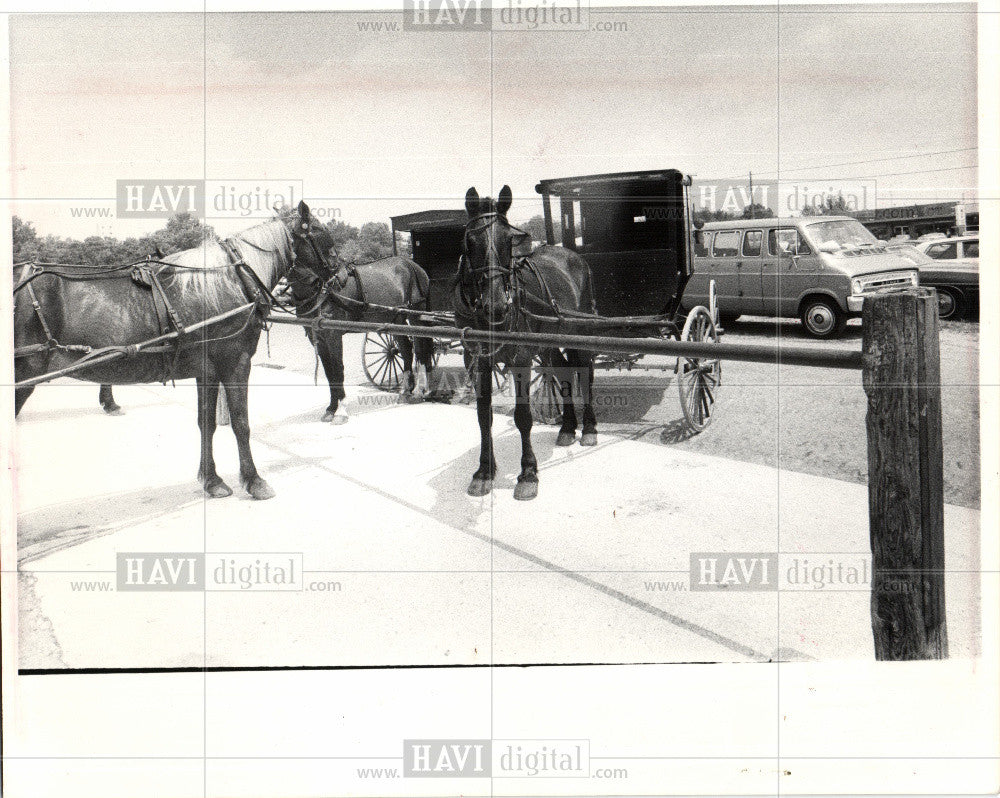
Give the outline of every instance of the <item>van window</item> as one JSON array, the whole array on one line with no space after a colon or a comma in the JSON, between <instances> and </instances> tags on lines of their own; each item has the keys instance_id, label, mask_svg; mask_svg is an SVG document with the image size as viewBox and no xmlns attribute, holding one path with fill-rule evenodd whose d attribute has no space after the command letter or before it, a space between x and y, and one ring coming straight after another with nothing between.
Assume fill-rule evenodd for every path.
<instances>
[{"instance_id":1,"label":"van window","mask_svg":"<svg viewBox=\"0 0 1000 798\"><path fill-rule=\"evenodd\" d=\"M957 259L957 244L954 242L938 242L928 246L924 252L931 258L936 259Z\"/></svg>"},{"instance_id":2,"label":"van window","mask_svg":"<svg viewBox=\"0 0 1000 798\"><path fill-rule=\"evenodd\" d=\"M720 231L716 233L713 250L714 257L735 257L738 253L740 238L740 231L736 230L730 231Z\"/></svg>"},{"instance_id":3,"label":"van window","mask_svg":"<svg viewBox=\"0 0 1000 798\"><path fill-rule=\"evenodd\" d=\"M773 256L797 254L802 255L812 254L810 248L802 238L796 228L777 228L769 231L769 252Z\"/></svg>"},{"instance_id":4,"label":"van window","mask_svg":"<svg viewBox=\"0 0 1000 798\"><path fill-rule=\"evenodd\" d=\"M969 258L979 258L979 240L970 240L963 243L964 257Z\"/></svg>"},{"instance_id":5,"label":"van window","mask_svg":"<svg viewBox=\"0 0 1000 798\"><path fill-rule=\"evenodd\" d=\"M694 249L696 257L707 257L711 249L712 239L713 233L709 231L696 230L694 234Z\"/></svg>"},{"instance_id":6,"label":"van window","mask_svg":"<svg viewBox=\"0 0 1000 798\"><path fill-rule=\"evenodd\" d=\"M763 233L759 230L746 231L744 238L742 252L743 256L761 256Z\"/></svg>"}]
</instances>

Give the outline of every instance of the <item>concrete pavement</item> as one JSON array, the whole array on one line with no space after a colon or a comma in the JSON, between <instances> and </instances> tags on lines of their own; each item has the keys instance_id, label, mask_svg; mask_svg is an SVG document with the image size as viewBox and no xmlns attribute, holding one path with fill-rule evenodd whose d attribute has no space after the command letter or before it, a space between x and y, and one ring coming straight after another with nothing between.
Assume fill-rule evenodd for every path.
<instances>
[{"instance_id":1,"label":"concrete pavement","mask_svg":"<svg viewBox=\"0 0 1000 798\"><path fill-rule=\"evenodd\" d=\"M521 447L510 416L497 414L495 432L500 474L492 496L473 500L464 491L478 458L478 433L472 408L439 404L399 405L394 397L361 386L349 389L349 424L318 424L324 391L293 371L255 368L251 396L255 459L279 495L269 502L255 503L239 490L229 499L205 501L195 478L197 447L193 385L118 388L126 416L106 418L95 405L96 386L64 381L38 390L18 421L22 667L133 667L733 661L872 657L868 584L801 584L810 566L863 571L867 562L867 494L864 486L689 452L603 433L598 447L556 449L554 427L535 429L541 488L537 501L522 504L511 497ZM205 552L301 552L304 589L294 592L116 592L116 552ZM949 629L953 655L975 654L978 640L978 512L946 507ZM782 553L770 575L781 590L691 590L691 554L696 553ZM237 488L235 447L228 428L215 436L220 475Z\"/></svg>"}]
</instances>

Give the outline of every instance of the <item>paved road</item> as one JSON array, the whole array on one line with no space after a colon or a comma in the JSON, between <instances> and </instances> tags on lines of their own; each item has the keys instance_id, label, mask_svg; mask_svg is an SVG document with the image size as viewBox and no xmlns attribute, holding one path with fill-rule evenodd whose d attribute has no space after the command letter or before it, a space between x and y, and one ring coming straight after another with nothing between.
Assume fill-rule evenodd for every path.
<instances>
[{"instance_id":1,"label":"paved road","mask_svg":"<svg viewBox=\"0 0 1000 798\"><path fill-rule=\"evenodd\" d=\"M599 374L595 383L600 429L676 448L863 484L867 484L866 401L859 373L827 369L746 363L724 363L724 388L714 422L701 436L686 437L676 387L672 379L673 359L647 357L642 364L662 366L666 371L610 371ZM979 323L944 322L941 333L945 501L978 509L980 493L978 358L979 354ZM819 343L804 334L798 321L778 321L746 317L732 324L725 334L726 342L771 343L775 338L794 346L830 346L846 349L861 349L861 320L853 320L840 340ZM285 328L272 331L272 360L300 373L313 374L312 355L299 331ZM361 335L345 337L347 381L358 386L368 384L360 365ZM461 361L456 354L443 359L453 383L458 381Z\"/></svg>"},{"instance_id":2,"label":"paved road","mask_svg":"<svg viewBox=\"0 0 1000 798\"><path fill-rule=\"evenodd\" d=\"M511 419L501 412L495 425L501 476L491 497L472 500L463 492L478 457L476 418L468 406L433 403L405 405L362 384L358 336L348 336L349 421L344 425L320 424L326 389L312 384L311 351L298 329L274 328L269 355L262 343L251 395L255 458L279 496L262 504L242 496L205 502L193 477L197 459L193 385L124 387L117 393L128 414L106 418L96 406L96 387L65 380L38 390L18 421L18 492L22 667L425 664L505 662L649 662L869 658L866 491L857 472L846 481L788 466L791 462L848 468L854 449L827 446L839 417L863 451L863 393L854 376L727 365L727 391L717 423L693 440L676 434L679 407L670 375L604 377L601 395L628 399L603 408L600 446L555 449L553 427L536 433L542 492L532 504L512 501L520 445ZM304 589L295 592L119 593L114 589L116 552L298 553ZM978 649L978 511L951 504L946 508L949 630L954 655ZM692 591L691 554L701 552L780 552L781 591ZM235 446L225 429L216 437L220 473L235 486ZM972 330L946 331L945 343L959 351ZM753 324L731 332L730 340L763 335Z\"/></svg>"}]
</instances>

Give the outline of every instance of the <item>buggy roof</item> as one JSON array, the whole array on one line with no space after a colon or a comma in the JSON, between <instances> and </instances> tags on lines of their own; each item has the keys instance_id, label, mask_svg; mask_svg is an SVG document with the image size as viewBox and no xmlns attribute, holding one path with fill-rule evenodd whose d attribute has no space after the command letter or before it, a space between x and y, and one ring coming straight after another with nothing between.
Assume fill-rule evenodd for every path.
<instances>
[{"instance_id":1,"label":"buggy roof","mask_svg":"<svg viewBox=\"0 0 1000 798\"><path fill-rule=\"evenodd\" d=\"M393 230L400 232L447 232L464 230L469 217L464 210L428 210L419 212L391 217Z\"/></svg>"},{"instance_id":2,"label":"buggy roof","mask_svg":"<svg viewBox=\"0 0 1000 798\"><path fill-rule=\"evenodd\" d=\"M568 195L581 196L605 196L609 198L621 197L674 195L677 185L685 180L683 174L674 168L657 170L611 173L541 180L535 187L536 193L560 196Z\"/></svg>"}]
</instances>

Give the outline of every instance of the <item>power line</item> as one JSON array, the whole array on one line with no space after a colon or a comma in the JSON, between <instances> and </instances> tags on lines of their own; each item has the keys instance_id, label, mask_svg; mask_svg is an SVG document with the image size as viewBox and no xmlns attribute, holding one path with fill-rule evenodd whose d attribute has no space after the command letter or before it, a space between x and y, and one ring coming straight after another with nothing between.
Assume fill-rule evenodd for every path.
<instances>
[{"instance_id":1,"label":"power line","mask_svg":"<svg viewBox=\"0 0 1000 798\"><path fill-rule=\"evenodd\" d=\"M914 175L974 169L978 168L978 162L970 165L932 169L908 171L904 172L883 173L864 175L842 176L832 176L816 178L817 182L851 180L859 180L872 179L881 177ZM734 182L742 180L742 177L724 178Z\"/></svg>"},{"instance_id":2,"label":"power line","mask_svg":"<svg viewBox=\"0 0 1000 798\"><path fill-rule=\"evenodd\" d=\"M921 157L929 157L939 155L973 151L977 150L977 147L968 147L945 150L915 153L908 155L903 155L847 162L814 166L806 166L783 168L775 172L764 172L758 174L779 174L787 172L800 171L810 169L814 169L818 170L851 165L858 165L872 163Z\"/></svg>"},{"instance_id":3,"label":"power line","mask_svg":"<svg viewBox=\"0 0 1000 798\"><path fill-rule=\"evenodd\" d=\"M878 177L899 176L925 174L930 173L954 171L979 168L977 163L969 165L953 167L890 173L884 173L872 175L867 175L832 178L825 178L831 180L852 180L869 179Z\"/></svg>"}]
</instances>

